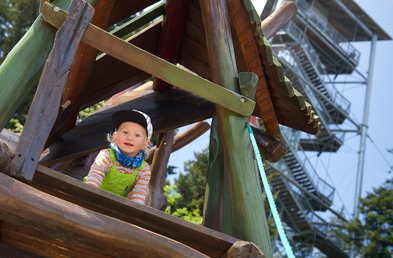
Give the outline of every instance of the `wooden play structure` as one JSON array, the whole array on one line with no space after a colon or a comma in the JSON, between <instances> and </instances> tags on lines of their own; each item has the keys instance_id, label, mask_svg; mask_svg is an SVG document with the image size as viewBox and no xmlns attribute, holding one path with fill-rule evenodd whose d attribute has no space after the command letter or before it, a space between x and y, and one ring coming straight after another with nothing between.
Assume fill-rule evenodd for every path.
<instances>
[{"instance_id":1,"label":"wooden play structure","mask_svg":"<svg viewBox=\"0 0 393 258\"><path fill-rule=\"evenodd\" d=\"M251 116L261 121L253 125L253 131L265 162L275 162L285 155L286 147L280 132L279 124L312 134L318 134L320 123L311 106L293 87L284 74L282 66L273 55L268 39L291 19L296 12L295 3L287 2L261 22L249 0L234 0L200 1L178 0L156 1L114 0L108 1L56 0L42 2L39 16L25 36L9 55L0 67L1 116L0 125L2 129L34 85L38 85L22 135L17 135L5 129L0 134L0 229L1 235L0 252L15 256L34 257L272 257L272 251L264 205L263 192L258 176L258 170L245 124ZM150 161L153 173L151 207L132 203L126 199L82 184L81 179L87 172L95 153L106 146L105 135L113 130L110 117L116 110L136 108L148 114L152 119L156 141L155 151ZM170 154L205 132L210 127L211 131L209 150L210 156L203 226L190 223L159 211L166 205L163 190L166 167ZM103 108L82 121L77 120L79 111L103 100L108 100ZM192 128L179 135L175 135L176 128L193 124ZM213 118L210 126L203 120Z\"/></svg>"}]
</instances>

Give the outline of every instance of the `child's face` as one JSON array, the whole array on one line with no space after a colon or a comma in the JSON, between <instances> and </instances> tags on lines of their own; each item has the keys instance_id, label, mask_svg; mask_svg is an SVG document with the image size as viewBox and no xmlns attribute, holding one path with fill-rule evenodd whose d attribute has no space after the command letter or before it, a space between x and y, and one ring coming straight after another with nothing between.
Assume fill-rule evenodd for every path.
<instances>
[{"instance_id":1,"label":"child's face","mask_svg":"<svg viewBox=\"0 0 393 258\"><path fill-rule=\"evenodd\" d=\"M135 157L140 150L144 150L147 146L148 142L146 134L146 130L140 125L136 123L132 122L123 122L120 126L116 132L114 133L113 138L115 142L123 154L133 157Z\"/></svg>"}]
</instances>

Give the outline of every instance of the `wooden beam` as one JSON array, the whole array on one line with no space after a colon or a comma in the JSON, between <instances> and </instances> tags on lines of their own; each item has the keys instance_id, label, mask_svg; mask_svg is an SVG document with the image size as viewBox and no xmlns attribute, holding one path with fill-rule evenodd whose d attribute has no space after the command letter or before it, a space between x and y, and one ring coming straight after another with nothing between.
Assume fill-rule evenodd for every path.
<instances>
[{"instance_id":1,"label":"wooden beam","mask_svg":"<svg viewBox=\"0 0 393 258\"><path fill-rule=\"evenodd\" d=\"M0 220L17 225L21 229L25 230L24 234L27 236L31 235L44 241L47 246L55 245L64 248L58 248L54 254L60 256L83 251L87 253L103 256L110 256L127 257L131 254L135 257L207 257L207 256L183 244L134 225L87 209L47 194L5 175L0 172ZM33 247L30 251L35 251L42 255L44 250L37 250ZM30 243L34 247L36 241L34 237Z\"/></svg>"},{"instance_id":2,"label":"wooden beam","mask_svg":"<svg viewBox=\"0 0 393 258\"><path fill-rule=\"evenodd\" d=\"M253 111L255 106L255 102L236 93L221 87L218 85L178 67L118 38L91 24L90 24L83 37L83 41L97 49L110 55L122 61L134 66L167 82L170 84L200 96L243 116L249 116ZM50 4L46 3L42 7L42 12L45 20L57 28L64 22L65 12L57 8Z\"/></svg>"},{"instance_id":3,"label":"wooden beam","mask_svg":"<svg viewBox=\"0 0 393 258\"><path fill-rule=\"evenodd\" d=\"M80 0L73 0L70 7L70 14L56 34L54 46L45 65L38 88L28 113L28 117L18 144L15 157L11 163L11 171L12 175L28 180L32 179L46 140L56 119L64 86L68 77L68 73L81 38L94 12L94 8L85 2Z\"/></svg>"},{"instance_id":4,"label":"wooden beam","mask_svg":"<svg viewBox=\"0 0 393 258\"><path fill-rule=\"evenodd\" d=\"M297 11L297 7L295 2L293 1L285 1L281 6L272 13L263 20L261 24L261 27L267 39L271 38L273 36L281 29L291 20L295 17Z\"/></svg>"}]
</instances>

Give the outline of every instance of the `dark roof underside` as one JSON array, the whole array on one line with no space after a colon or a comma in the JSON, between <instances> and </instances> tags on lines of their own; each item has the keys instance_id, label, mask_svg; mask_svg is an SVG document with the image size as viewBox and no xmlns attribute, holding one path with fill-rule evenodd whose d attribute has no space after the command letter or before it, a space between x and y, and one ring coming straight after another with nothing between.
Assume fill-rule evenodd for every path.
<instances>
[{"instance_id":1,"label":"dark roof underside","mask_svg":"<svg viewBox=\"0 0 393 258\"><path fill-rule=\"evenodd\" d=\"M330 11L329 22L331 24L344 36L351 41L368 41L371 39L371 35L359 24L359 22L364 24L372 33L377 35L378 40L391 40L392 38L353 0L331 0L327 1L320 1L320 4L326 7ZM348 13L344 10L342 6L344 6L354 15L348 15ZM342 2L341 6L338 2Z\"/></svg>"}]
</instances>

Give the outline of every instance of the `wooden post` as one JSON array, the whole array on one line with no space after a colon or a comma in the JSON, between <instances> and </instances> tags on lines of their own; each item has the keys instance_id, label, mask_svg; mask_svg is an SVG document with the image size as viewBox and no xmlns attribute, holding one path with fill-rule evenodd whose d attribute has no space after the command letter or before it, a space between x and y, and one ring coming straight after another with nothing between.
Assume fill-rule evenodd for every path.
<instances>
[{"instance_id":1,"label":"wooden post","mask_svg":"<svg viewBox=\"0 0 393 258\"><path fill-rule=\"evenodd\" d=\"M178 58L183 33L187 16L188 4L189 0L173 1L175 0L167 0L165 4L165 14L161 31L159 45L158 56L169 62L176 63ZM164 187L166 175L166 170L174 142L175 130L171 130L162 134L161 140L157 145L158 147L151 166L152 172L152 176L150 185L152 186L152 191L151 206L158 209L163 210L167 207L167 202L166 196L164 193ZM161 91L166 89L172 87L170 84L156 77L153 84L153 89Z\"/></svg>"},{"instance_id":2,"label":"wooden post","mask_svg":"<svg viewBox=\"0 0 393 258\"><path fill-rule=\"evenodd\" d=\"M94 13L94 8L82 0L73 0L70 9L70 14L62 26L56 34L54 46L45 65L38 88L28 113L28 117L22 134L19 141L14 158L11 163L11 173L16 176L21 177L27 180L32 180L36 168L45 143L56 119L64 86L66 82L73 59L80 41L88 24Z\"/></svg>"},{"instance_id":3,"label":"wooden post","mask_svg":"<svg viewBox=\"0 0 393 258\"><path fill-rule=\"evenodd\" d=\"M262 197L261 187L258 176L258 169L255 161L253 155L250 138L245 127L246 119L224 108L217 106L217 117L219 130L223 147L224 159L223 163L224 167L224 190L227 184L227 195L224 199L224 212L231 214L231 221L224 221L224 225L225 231L229 227L235 236L245 240L253 242L259 246L264 252L267 257L272 257L271 242ZM212 80L218 84L223 86L232 91L238 92L237 83L236 79L238 75L232 41L230 24L228 18L229 17L227 4L226 0L208 1L210 0L199 0L205 31L212 77ZM227 205L225 199L229 200Z\"/></svg>"},{"instance_id":4,"label":"wooden post","mask_svg":"<svg viewBox=\"0 0 393 258\"><path fill-rule=\"evenodd\" d=\"M203 225L209 228L232 235L233 234L230 229L224 231L224 215L231 217L229 213L224 214L224 185L223 181L224 173L224 157L222 143L219 131L217 117L212 117L209 146L209 164L206 179L206 185L203 214ZM227 221L231 219L228 217Z\"/></svg>"},{"instance_id":5,"label":"wooden post","mask_svg":"<svg viewBox=\"0 0 393 258\"><path fill-rule=\"evenodd\" d=\"M163 210L167 207L167 201L166 196L164 193L164 187L166 176L166 170L171 152L172 152L173 145L175 133L175 130L171 130L161 135L163 135L160 141L157 145L158 146L155 152L152 164L152 176L150 184L152 188L151 206L158 209Z\"/></svg>"}]
</instances>

